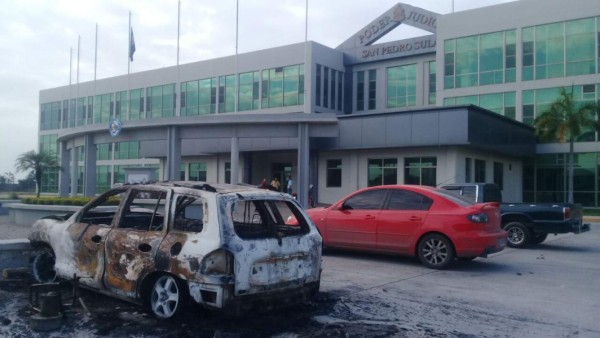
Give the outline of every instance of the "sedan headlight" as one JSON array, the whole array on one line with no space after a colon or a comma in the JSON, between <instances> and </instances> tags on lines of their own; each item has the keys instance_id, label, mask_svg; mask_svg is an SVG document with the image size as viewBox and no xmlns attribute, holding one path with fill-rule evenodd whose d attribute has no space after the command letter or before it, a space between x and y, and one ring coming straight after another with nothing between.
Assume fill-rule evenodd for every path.
<instances>
[{"instance_id":1,"label":"sedan headlight","mask_svg":"<svg viewBox=\"0 0 600 338\"><path fill-rule=\"evenodd\" d=\"M477 223L487 223L489 219L488 215L485 213L478 213L476 214L472 214L467 216L467 219L472 222Z\"/></svg>"}]
</instances>

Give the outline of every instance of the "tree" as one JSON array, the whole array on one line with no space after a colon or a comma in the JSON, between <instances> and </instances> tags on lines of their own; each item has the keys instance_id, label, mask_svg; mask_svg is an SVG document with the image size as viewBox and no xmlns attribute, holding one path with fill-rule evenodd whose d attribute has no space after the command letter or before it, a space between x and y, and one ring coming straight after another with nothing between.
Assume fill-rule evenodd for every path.
<instances>
[{"instance_id":1,"label":"tree","mask_svg":"<svg viewBox=\"0 0 600 338\"><path fill-rule=\"evenodd\" d=\"M552 103L548 110L539 115L534 122L537 136L544 141L553 141L557 140L562 143L569 142L568 171L568 203L573 203L574 162L574 143L577 138L589 130L600 131L600 125L596 118L599 108L598 104L594 103L583 103L575 101L573 97L573 89L569 92L566 88L561 88L560 93L556 100Z\"/></svg>"},{"instance_id":2,"label":"tree","mask_svg":"<svg viewBox=\"0 0 600 338\"><path fill-rule=\"evenodd\" d=\"M41 151L37 153L33 150L22 154L17 158L15 166L18 172L31 170L35 174L37 197L40 197L42 175L46 170L57 169L62 170L55 155L51 152Z\"/></svg>"}]
</instances>

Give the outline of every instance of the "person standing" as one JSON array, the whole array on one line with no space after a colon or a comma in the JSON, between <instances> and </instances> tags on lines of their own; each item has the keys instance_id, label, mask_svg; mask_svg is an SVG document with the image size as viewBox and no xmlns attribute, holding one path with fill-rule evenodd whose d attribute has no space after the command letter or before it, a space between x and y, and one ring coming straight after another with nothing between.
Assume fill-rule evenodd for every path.
<instances>
[{"instance_id":1,"label":"person standing","mask_svg":"<svg viewBox=\"0 0 600 338\"><path fill-rule=\"evenodd\" d=\"M274 177L271 182L270 184L274 189L276 191L280 191L280 183L277 177Z\"/></svg>"},{"instance_id":2,"label":"person standing","mask_svg":"<svg viewBox=\"0 0 600 338\"><path fill-rule=\"evenodd\" d=\"M288 176L287 189L287 193L291 195L293 194L293 179L292 181L291 176Z\"/></svg>"}]
</instances>

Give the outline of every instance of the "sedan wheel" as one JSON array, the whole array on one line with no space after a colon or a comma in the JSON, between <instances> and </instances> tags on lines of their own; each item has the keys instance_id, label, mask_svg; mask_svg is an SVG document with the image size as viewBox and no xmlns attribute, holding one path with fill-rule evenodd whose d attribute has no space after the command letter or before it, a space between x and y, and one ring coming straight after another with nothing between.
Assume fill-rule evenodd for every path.
<instances>
[{"instance_id":1,"label":"sedan wheel","mask_svg":"<svg viewBox=\"0 0 600 338\"><path fill-rule=\"evenodd\" d=\"M517 248L521 248L525 246L529 243L531 236L529 229L523 224L519 222L510 222L504 226L504 230L508 232L507 238L507 242L508 246Z\"/></svg>"},{"instance_id":2,"label":"sedan wheel","mask_svg":"<svg viewBox=\"0 0 600 338\"><path fill-rule=\"evenodd\" d=\"M435 269L440 269L444 268L454 260L455 253L452 244L445 236L438 234L431 234L426 236L419 242L418 249L418 256L421 262L427 267Z\"/></svg>"},{"instance_id":3,"label":"sedan wheel","mask_svg":"<svg viewBox=\"0 0 600 338\"><path fill-rule=\"evenodd\" d=\"M187 294L184 283L180 282L174 277L170 275L163 275L156 280L152 288L150 295L150 307L154 315L159 318L166 319L171 318L179 313Z\"/></svg>"},{"instance_id":4,"label":"sedan wheel","mask_svg":"<svg viewBox=\"0 0 600 338\"><path fill-rule=\"evenodd\" d=\"M50 248L46 248L37 255L34 259L32 263L32 273L34 278L37 282L42 284L54 282L57 278L56 271L54 270L55 262L55 257L54 253Z\"/></svg>"}]
</instances>

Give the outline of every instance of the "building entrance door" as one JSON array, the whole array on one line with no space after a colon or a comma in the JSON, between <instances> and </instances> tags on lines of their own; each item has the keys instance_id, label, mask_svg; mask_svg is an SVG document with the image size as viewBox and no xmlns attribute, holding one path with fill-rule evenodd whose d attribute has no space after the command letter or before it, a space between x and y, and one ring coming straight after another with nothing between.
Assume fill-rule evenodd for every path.
<instances>
[{"instance_id":1,"label":"building entrance door","mask_svg":"<svg viewBox=\"0 0 600 338\"><path fill-rule=\"evenodd\" d=\"M287 178L292 176L292 163L273 163L271 166L271 179L276 178L280 181L280 186L279 191L286 191Z\"/></svg>"}]
</instances>

